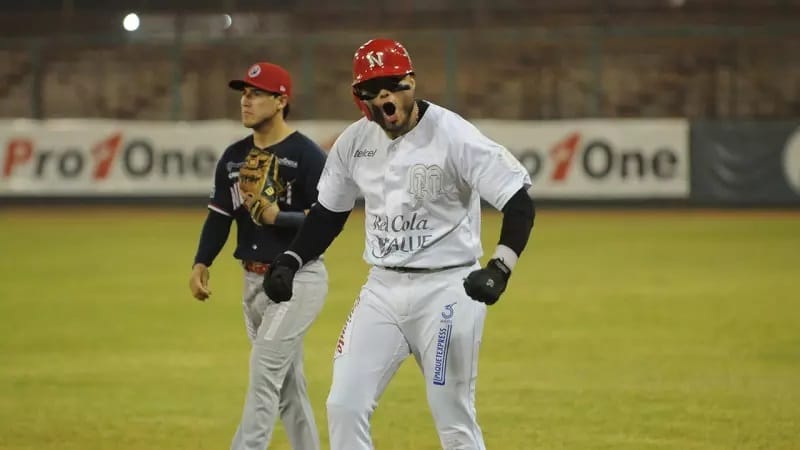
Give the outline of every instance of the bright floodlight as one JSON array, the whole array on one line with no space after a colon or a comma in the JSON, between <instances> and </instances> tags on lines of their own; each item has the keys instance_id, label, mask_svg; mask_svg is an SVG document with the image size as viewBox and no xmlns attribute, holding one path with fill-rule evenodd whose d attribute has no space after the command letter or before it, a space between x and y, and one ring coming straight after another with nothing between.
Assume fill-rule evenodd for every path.
<instances>
[{"instance_id":1,"label":"bright floodlight","mask_svg":"<svg viewBox=\"0 0 800 450\"><path fill-rule=\"evenodd\" d=\"M228 14L224 14L223 17L224 25L224 29L227 29L231 27L232 23L232 16Z\"/></svg>"},{"instance_id":2,"label":"bright floodlight","mask_svg":"<svg viewBox=\"0 0 800 450\"><path fill-rule=\"evenodd\" d=\"M134 31L138 29L140 24L140 20L138 15L134 13L130 13L126 15L123 21L123 26L125 30L130 31Z\"/></svg>"}]
</instances>

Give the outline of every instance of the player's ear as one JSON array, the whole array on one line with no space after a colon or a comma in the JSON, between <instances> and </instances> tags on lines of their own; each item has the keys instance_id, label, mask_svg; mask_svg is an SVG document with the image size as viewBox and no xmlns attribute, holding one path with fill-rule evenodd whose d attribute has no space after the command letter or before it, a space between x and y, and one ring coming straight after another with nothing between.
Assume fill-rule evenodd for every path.
<instances>
[{"instance_id":1,"label":"player's ear","mask_svg":"<svg viewBox=\"0 0 800 450\"><path fill-rule=\"evenodd\" d=\"M407 84L411 87L411 90L414 90L416 85L416 81L415 74L411 73L412 74L408 74L403 82Z\"/></svg>"},{"instance_id":2,"label":"player's ear","mask_svg":"<svg viewBox=\"0 0 800 450\"><path fill-rule=\"evenodd\" d=\"M279 102L278 107L278 112L282 113L283 118L287 118L289 111L289 99L287 95L281 95L277 97L275 98L277 98Z\"/></svg>"},{"instance_id":3,"label":"player's ear","mask_svg":"<svg viewBox=\"0 0 800 450\"><path fill-rule=\"evenodd\" d=\"M282 95L278 97L280 104L279 108L282 110L286 108L288 105L288 96L284 95Z\"/></svg>"}]
</instances>

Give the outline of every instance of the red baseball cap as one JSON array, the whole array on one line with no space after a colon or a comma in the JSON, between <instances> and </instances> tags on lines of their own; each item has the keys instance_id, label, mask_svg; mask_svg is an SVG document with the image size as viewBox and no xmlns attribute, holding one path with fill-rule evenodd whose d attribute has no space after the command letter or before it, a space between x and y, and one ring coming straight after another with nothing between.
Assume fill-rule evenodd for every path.
<instances>
[{"instance_id":1,"label":"red baseball cap","mask_svg":"<svg viewBox=\"0 0 800 450\"><path fill-rule=\"evenodd\" d=\"M230 81L228 86L233 89L242 91L247 86L254 87L271 93L280 94L284 94L291 97L292 84L290 74L285 69L278 65L265 62L259 62L252 65L248 70L244 79Z\"/></svg>"}]
</instances>

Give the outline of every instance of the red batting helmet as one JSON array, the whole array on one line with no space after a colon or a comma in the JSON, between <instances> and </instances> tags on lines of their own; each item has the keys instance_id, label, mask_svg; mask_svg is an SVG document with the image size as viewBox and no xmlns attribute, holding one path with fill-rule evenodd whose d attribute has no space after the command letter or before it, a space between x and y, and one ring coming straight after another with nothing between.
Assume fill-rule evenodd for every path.
<instances>
[{"instance_id":1,"label":"red batting helmet","mask_svg":"<svg viewBox=\"0 0 800 450\"><path fill-rule=\"evenodd\" d=\"M410 57L403 45L396 41L389 39L373 39L360 46L353 57L353 85L374 78L389 76L401 76L409 74L414 71Z\"/></svg>"},{"instance_id":2,"label":"red batting helmet","mask_svg":"<svg viewBox=\"0 0 800 450\"><path fill-rule=\"evenodd\" d=\"M376 78L392 76L404 76L414 72L410 56L402 44L394 40L381 38L368 41L359 47L353 57L353 86L359 83ZM367 106L359 99L354 94L354 98L358 106L368 119L371 119L371 114Z\"/></svg>"}]
</instances>

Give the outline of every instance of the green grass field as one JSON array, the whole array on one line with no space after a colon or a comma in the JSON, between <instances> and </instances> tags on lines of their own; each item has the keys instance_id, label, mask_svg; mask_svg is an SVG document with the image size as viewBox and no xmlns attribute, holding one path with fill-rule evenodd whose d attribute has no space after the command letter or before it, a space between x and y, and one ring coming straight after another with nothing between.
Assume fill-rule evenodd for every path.
<instances>
[{"instance_id":1,"label":"green grass field","mask_svg":"<svg viewBox=\"0 0 800 450\"><path fill-rule=\"evenodd\" d=\"M531 242L502 300L489 310L478 378L478 413L489 450L546 449L672 450L800 449L800 214L673 212L561 212L541 210ZM247 378L248 347L240 307L241 274L228 245L211 270L212 300L203 304L190 298L187 278L205 211L111 210L93 209L51 211L4 209L0 214L0 450L227 449L239 417ZM330 380L333 345L368 268L361 261L363 217L356 213L327 256L331 287L325 308L306 339L307 376L324 448L328 448L324 403ZM417 367L409 359L388 388L373 419L373 434L378 450L423 450L439 448ZM491 251L498 235L500 215L485 216L484 244ZM283 431L278 428L271 449L290 449Z\"/></svg>"}]
</instances>

